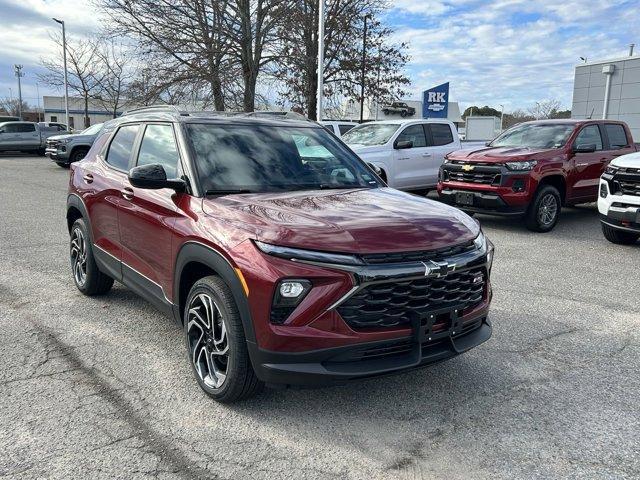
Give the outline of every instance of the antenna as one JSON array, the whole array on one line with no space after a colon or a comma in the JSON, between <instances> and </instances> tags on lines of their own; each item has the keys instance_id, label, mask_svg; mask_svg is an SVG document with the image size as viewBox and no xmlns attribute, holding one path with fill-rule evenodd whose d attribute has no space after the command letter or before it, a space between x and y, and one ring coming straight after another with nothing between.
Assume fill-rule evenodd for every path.
<instances>
[{"instance_id":1,"label":"antenna","mask_svg":"<svg viewBox=\"0 0 640 480\"><path fill-rule=\"evenodd\" d=\"M590 119L592 119L593 114L595 109L595 107L593 107L591 112L587 118Z\"/></svg>"}]
</instances>

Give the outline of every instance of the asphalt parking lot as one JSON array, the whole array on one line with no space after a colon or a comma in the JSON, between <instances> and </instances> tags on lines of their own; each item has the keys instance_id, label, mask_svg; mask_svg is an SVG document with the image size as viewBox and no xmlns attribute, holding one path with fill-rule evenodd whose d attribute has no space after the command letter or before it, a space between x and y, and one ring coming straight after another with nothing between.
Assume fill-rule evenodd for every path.
<instances>
[{"instance_id":1,"label":"asphalt parking lot","mask_svg":"<svg viewBox=\"0 0 640 480\"><path fill-rule=\"evenodd\" d=\"M495 294L492 312L494 335L489 342L462 356L430 368L392 377L321 390L267 391L255 399L231 406L218 405L203 394L188 369L181 328L119 284L104 298L84 298L72 283L68 261L68 238L64 216L68 172L43 158L1 156L0 171L0 478L219 478L223 479L534 478L639 478L640 470L640 248L611 245L601 235L595 205L565 209L557 229L548 234L533 234L513 220L478 217L497 249L492 278Z\"/></svg>"}]
</instances>

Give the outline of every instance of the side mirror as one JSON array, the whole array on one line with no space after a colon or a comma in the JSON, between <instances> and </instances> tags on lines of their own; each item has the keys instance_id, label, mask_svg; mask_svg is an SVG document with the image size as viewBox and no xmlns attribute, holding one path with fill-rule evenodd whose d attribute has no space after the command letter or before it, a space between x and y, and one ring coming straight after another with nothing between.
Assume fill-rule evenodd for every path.
<instances>
[{"instance_id":1,"label":"side mirror","mask_svg":"<svg viewBox=\"0 0 640 480\"><path fill-rule=\"evenodd\" d=\"M169 188L181 192L185 191L186 187L186 183L181 179L167 179L166 173L164 167L159 164L150 164L134 167L129 171L128 178L132 186L144 189L156 189Z\"/></svg>"},{"instance_id":2,"label":"side mirror","mask_svg":"<svg viewBox=\"0 0 640 480\"><path fill-rule=\"evenodd\" d=\"M573 151L576 153L591 153L596 151L596 144L580 144L574 146Z\"/></svg>"},{"instance_id":3,"label":"side mirror","mask_svg":"<svg viewBox=\"0 0 640 480\"><path fill-rule=\"evenodd\" d=\"M394 149L406 149L413 148L413 141L409 140L405 140L407 141L396 141L394 145Z\"/></svg>"},{"instance_id":4,"label":"side mirror","mask_svg":"<svg viewBox=\"0 0 640 480\"><path fill-rule=\"evenodd\" d=\"M382 172L382 170L377 166L373 164L368 162L368 166L377 174L375 175L381 176Z\"/></svg>"}]
</instances>

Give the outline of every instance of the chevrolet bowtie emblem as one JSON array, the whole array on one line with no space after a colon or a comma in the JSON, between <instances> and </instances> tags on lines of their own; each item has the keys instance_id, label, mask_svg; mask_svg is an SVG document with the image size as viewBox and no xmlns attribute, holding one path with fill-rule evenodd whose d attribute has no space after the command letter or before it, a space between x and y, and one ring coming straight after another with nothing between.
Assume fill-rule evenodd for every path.
<instances>
[{"instance_id":1,"label":"chevrolet bowtie emblem","mask_svg":"<svg viewBox=\"0 0 640 480\"><path fill-rule=\"evenodd\" d=\"M439 278L446 275L451 272L455 271L457 265L444 262L440 262L429 261L425 262L421 262L425 267L425 277L432 277Z\"/></svg>"},{"instance_id":2,"label":"chevrolet bowtie emblem","mask_svg":"<svg viewBox=\"0 0 640 480\"><path fill-rule=\"evenodd\" d=\"M466 164L462 166L462 170L466 171L470 171L474 169L474 166L472 165L468 165Z\"/></svg>"}]
</instances>

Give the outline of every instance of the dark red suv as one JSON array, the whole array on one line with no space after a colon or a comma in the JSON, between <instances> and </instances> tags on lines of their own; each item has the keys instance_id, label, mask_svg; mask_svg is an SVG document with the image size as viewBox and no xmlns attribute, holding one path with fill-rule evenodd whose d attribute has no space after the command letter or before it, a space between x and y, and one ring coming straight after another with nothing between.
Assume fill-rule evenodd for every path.
<instances>
[{"instance_id":1,"label":"dark red suv","mask_svg":"<svg viewBox=\"0 0 640 480\"><path fill-rule=\"evenodd\" d=\"M72 270L76 286L87 295L105 294L117 279L183 324L188 356L200 387L219 401L231 401L254 394L264 385L324 385L413 368L455 356L487 340L491 334L488 312L491 295L489 277L494 249L473 219L452 207L387 188L371 169L333 135L313 122L181 112L165 107L133 111L107 125L85 159L72 165L67 212Z\"/></svg>"}]
</instances>

